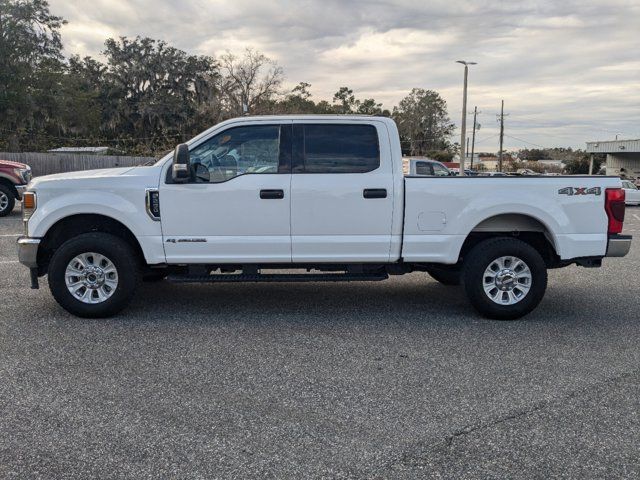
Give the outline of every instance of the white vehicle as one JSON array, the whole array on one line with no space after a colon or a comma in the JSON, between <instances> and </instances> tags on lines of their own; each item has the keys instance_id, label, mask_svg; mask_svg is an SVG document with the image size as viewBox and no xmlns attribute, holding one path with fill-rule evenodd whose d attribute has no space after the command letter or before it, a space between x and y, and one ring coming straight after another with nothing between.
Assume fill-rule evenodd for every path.
<instances>
[{"instance_id":1,"label":"white vehicle","mask_svg":"<svg viewBox=\"0 0 640 480\"><path fill-rule=\"evenodd\" d=\"M622 180L622 187L625 192L625 199L626 205L640 205L640 189L632 182L628 180Z\"/></svg>"},{"instance_id":2,"label":"white vehicle","mask_svg":"<svg viewBox=\"0 0 640 480\"><path fill-rule=\"evenodd\" d=\"M242 117L217 124L151 166L77 172L35 178L27 187L24 212L25 236L18 240L19 260L31 269L32 287L38 288L38 277L46 275L53 297L73 315L102 318L120 312L134 295L140 280L166 278L175 282L373 281L416 271L428 272L444 284L463 283L470 302L483 316L499 319L516 319L533 310L543 297L547 284L547 269L575 264L597 268L605 256L624 256L630 248L631 237L621 235L624 217L624 192L619 178L595 176L543 177L473 177L403 176L399 135L395 123L388 118L333 116ZM270 272L283 269L301 272L290 274Z\"/></svg>"},{"instance_id":3,"label":"white vehicle","mask_svg":"<svg viewBox=\"0 0 640 480\"><path fill-rule=\"evenodd\" d=\"M408 162L408 175L431 176L452 176L453 174L445 165L435 160L419 158L409 158L405 160Z\"/></svg>"},{"instance_id":4,"label":"white vehicle","mask_svg":"<svg viewBox=\"0 0 640 480\"><path fill-rule=\"evenodd\" d=\"M537 176L541 174L530 169L522 168L521 169L517 169L517 173L518 175L527 176Z\"/></svg>"}]
</instances>

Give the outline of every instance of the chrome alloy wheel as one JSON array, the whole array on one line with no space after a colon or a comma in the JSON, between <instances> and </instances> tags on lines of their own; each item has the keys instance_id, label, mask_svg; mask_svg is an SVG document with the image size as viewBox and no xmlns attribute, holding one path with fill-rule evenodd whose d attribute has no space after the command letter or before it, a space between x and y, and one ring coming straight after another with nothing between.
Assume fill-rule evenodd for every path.
<instances>
[{"instance_id":1,"label":"chrome alloy wheel","mask_svg":"<svg viewBox=\"0 0 640 480\"><path fill-rule=\"evenodd\" d=\"M115 265L106 257L98 253L88 252L79 255L73 258L67 266L65 273L65 280L67 288L74 298L88 304L95 304L104 302L113 295L117 288L118 284L118 274Z\"/></svg>"},{"instance_id":2,"label":"chrome alloy wheel","mask_svg":"<svg viewBox=\"0 0 640 480\"><path fill-rule=\"evenodd\" d=\"M3 192L0 192L0 211L3 211L8 208L9 201L9 197Z\"/></svg>"},{"instance_id":3,"label":"chrome alloy wheel","mask_svg":"<svg viewBox=\"0 0 640 480\"><path fill-rule=\"evenodd\" d=\"M526 263L518 257L510 256L503 256L492 261L486 269L483 276L483 287L486 294L494 303L501 305L513 305L519 302L527 295L531 288L532 280L532 274Z\"/></svg>"}]
</instances>

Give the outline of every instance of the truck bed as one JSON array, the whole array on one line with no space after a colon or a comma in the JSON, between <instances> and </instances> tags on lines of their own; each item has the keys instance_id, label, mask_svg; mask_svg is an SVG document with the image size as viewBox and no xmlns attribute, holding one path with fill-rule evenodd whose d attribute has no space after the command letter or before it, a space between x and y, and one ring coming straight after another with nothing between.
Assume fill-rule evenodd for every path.
<instances>
[{"instance_id":1,"label":"truck bed","mask_svg":"<svg viewBox=\"0 0 640 480\"><path fill-rule=\"evenodd\" d=\"M607 216L604 209L605 189L620 187L620 180L616 177L592 176L467 177L441 177L407 176L405 182L404 234L401 255L405 261L456 263L463 243L470 232L501 229L505 231L540 231L545 234L561 259L566 260L579 257L604 256L607 248Z\"/></svg>"}]
</instances>

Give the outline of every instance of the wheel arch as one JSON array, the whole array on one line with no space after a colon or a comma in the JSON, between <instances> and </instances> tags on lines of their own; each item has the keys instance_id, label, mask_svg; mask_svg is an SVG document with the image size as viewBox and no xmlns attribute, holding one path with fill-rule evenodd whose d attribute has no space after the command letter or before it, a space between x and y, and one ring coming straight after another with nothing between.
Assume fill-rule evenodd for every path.
<instances>
[{"instance_id":1,"label":"wheel arch","mask_svg":"<svg viewBox=\"0 0 640 480\"><path fill-rule=\"evenodd\" d=\"M81 234L94 232L107 233L118 237L124 240L133 248L139 262L146 263L144 253L138 240L128 227L121 222L109 216L102 214L75 214L57 220L47 231L41 241L38 251L38 267L40 275L46 273L50 259L57 248L59 248L64 242Z\"/></svg>"},{"instance_id":2,"label":"wheel arch","mask_svg":"<svg viewBox=\"0 0 640 480\"><path fill-rule=\"evenodd\" d=\"M460 251L461 258L476 245L486 239L500 236L517 238L532 246L540 253L550 268L560 261L556 240L552 230L543 220L531 214L517 213L501 213L482 219L467 235Z\"/></svg>"},{"instance_id":3,"label":"wheel arch","mask_svg":"<svg viewBox=\"0 0 640 480\"><path fill-rule=\"evenodd\" d=\"M9 188L11 191L15 199L17 200L19 196L16 188L15 183L8 178L2 175L0 175L0 184L5 186Z\"/></svg>"}]
</instances>

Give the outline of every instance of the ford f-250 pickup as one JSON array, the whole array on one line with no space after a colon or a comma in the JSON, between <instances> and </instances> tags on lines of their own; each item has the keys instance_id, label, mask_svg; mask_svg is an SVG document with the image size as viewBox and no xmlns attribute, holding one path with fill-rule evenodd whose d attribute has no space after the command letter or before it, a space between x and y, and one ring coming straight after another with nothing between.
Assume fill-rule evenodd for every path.
<instances>
[{"instance_id":1,"label":"ford f-250 pickup","mask_svg":"<svg viewBox=\"0 0 640 480\"><path fill-rule=\"evenodd\" d=\"M532 311L542 299L547 285L547 269L576 264L586 267L600 267L603 257L626 255L632 238L622 235L625 201L619 178L596 176L512 177L455 177L403 176L400 139L395 123L388 118L336 116L239 117L219 124L184 144L152 166L76 172L35 178L28 186L23 207L25 236L18 240L19 260L31 269L32 288L38 287L38 277L47 274L51 293L63 308L78 316L105 317L121 311L132 298L140 281L165 279L175 282L266 282L375 281L410 272L426 272L445 285L462 284L470 303L484 316L496 319L516 319Z\"/></svg>"},{"instance_id":2,"label":"ford f-250 pickup","mask_svg":"<svg viewBox=\"0 0 640 480\"><path fill-rule=\"evenodd\" d=\"M22 163L3 160L0 159L0 217L7 216L13 211L16 200L21 200L21 192L31 179L31 167Z\"/></svg>"}]
</instances>

